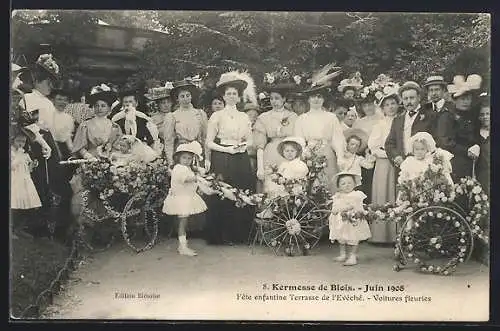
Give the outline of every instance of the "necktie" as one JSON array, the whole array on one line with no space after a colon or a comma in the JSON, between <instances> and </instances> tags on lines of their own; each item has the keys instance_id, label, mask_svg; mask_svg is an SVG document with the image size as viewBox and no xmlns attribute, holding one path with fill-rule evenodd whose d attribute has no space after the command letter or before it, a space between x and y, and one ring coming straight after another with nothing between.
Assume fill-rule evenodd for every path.
<instances>
[{"instance_id":1,"label":"necktie","mask_svg":"<svg viewBox=\"0 0 500 331\"><path fill-rule=\"evenodd\" d=\"M412 110L408 112L409 116L412 117L416 114L416 111L414 110Z\"/></svg>"},{"instance_id":2,"label":"necktie","mask_svg":"<svg viewBox=\"0 0 500 331\"><path fill-rule=\"evenodd\" d=\"M438 109L436 104L434 103L432 103L432 107L434 111L437 111Z\"/></svg>"}]
</instances>

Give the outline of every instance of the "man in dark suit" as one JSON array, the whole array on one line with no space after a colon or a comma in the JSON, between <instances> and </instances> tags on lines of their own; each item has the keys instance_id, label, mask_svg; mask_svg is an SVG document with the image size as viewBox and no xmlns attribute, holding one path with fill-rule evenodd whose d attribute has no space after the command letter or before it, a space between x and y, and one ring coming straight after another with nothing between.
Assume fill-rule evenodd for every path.
<instances>
[{"instance_id":1,"label":"man in dark suit","mask_svg":"<svg viewBox=\"0 0 500 331\"><path fill-rule=\"evenodd\" d=\"M431 109L437 113L441 114L446 111L452 111L454 107L454 103L450 101L445 100L444 96L446 91L446 82L442 76L430 76L425 80L424 86L427 90L429 102L424 105L424 108Z\"/></svg>"},{"instance_id":2,"label":"man in dark suit","mask_svg":"<svg viewBox=\"0 0 500 331\"><path fill-rule=\"evenodd\" d=\"M421 96L421 88L416 82L408 81L403 84L399 91L399 94L402 100L405 111L394 119L389 134L385 143L385 149L391 163L398 168L408 154L412 152L409 143L410 137L419 132L427 132L434 136L436 113L428 109L423 109L420 104Z\"/></svg>"}]
</instances>

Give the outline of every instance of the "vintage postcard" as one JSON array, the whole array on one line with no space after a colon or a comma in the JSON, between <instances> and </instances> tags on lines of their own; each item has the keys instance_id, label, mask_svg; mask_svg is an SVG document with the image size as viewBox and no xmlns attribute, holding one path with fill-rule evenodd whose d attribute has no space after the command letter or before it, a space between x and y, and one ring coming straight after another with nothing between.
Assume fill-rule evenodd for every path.
<instances>
[{"instance_id":1,"label":"vintage postcard","mask_svg":"<svg viewBox=\"0 0 500 331\"><path fill-rule=\"evenodd\" d=\"M10 320L41 319L134 319L147 320L480 322L489 321L490 117L490 63L491 15L483 13L279 12L120 10L16 10L12 12L10 142L10 248Z\"/></svg>"}]
</instances>

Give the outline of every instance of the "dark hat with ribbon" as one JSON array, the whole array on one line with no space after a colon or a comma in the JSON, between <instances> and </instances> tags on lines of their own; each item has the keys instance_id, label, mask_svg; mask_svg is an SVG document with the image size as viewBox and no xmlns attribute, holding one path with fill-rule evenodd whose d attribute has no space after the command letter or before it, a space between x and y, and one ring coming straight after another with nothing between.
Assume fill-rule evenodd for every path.
<instances>
[{"instance_id":1,"label":"dark hat with ribbon","mask_svg":"<svg viewBox=\"0 0 500 331\"><path fill-rule=\"evenodd\" d=\"M187 78L182 80L173 83L173 87L170 92L170 97L175 101L177 101L178 95L181 91L185 90L190 92L192 97L197 97L200 91L198 87L194 84L192 80Z\"/></svg>"},{"instance_id":2,"label":"dark hat with ribbon","mask_svg":"<svg viewBox=\"0 0 500 331\"><path fill-rule=\"evenodd\" d=\"M105 84L102 84L98 86L94 86L91 90L89 95L87 98L87 100L90 105L94 105L98 100L100 100L104 101L109 104L110 108L117 97L116 92L112 88Z\"/></svg>"},{"instance_id":3,"label":"dark hat with ribbon","mask_svg":"<svg viewBox=\"0 0 500 331\"><path fill-rule=\"evenodd\" d=\"M273 92L278 93L284 97L288 96L289 94L298 90L303 79L301 75L294 75L286 66L280 69L270 73L265 73L264 78L264 83L263 90L269 93Z\"/></svg>"}]
</instances>

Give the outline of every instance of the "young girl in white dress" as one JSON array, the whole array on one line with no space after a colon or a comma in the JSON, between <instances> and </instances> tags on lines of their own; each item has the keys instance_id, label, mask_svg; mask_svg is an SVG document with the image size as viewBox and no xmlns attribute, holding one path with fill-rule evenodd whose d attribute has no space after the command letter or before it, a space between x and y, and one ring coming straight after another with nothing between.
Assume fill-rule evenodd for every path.
<instances>
[{"instance_id":1,"label":"young girl in white dress","mask_svg":"<svg viewBox=\"0 0 500 331\"><path fill-rule=\"evenodd\" d=\"M443 160L443 174L450 185L453 185L451 174L452 169L450 160L453 158L453 154L445 150L436 147L435 139L428 132L419 132L410 138L410 145L412 149L412 155L408 156L400 165L400 173L398 178L398 182L401 183L405 181L412 180L422 176L432 163L433 161L433 155L437 154L442 156Z\"/></svg>"},{"instance_id":2,"label":"young girl in white dress","mask_svg":"<svg viewBox=\"0 0 500 331\"><path fill-rule=\"evenodd\" d=\"M286 137L277 146L278 153L285 159L278 165L278 174L282 176L286 180L305 180L309 171L307 165L301 159L302 152L305 147L305 140L300 137ZM265 184L265 193L268 193L272 198L280 195L286 195L286 191L284 186L273 181L268 177Z\"/></svg>"},{"instance_id":3,"label":"young girl in white dress","mask_svg":"<svg viewBox=\"0 0 500 331\"><path fill-rule=\"evenodd\" d=\"M370 229L366 220L361 220L355 225L342 219L342 212L349 211L359 211L363 210L363 201L367 196L362 192L354 189L362 183L359 174L349 171L344 172L340 172L335 176L337 187L337 192L333 196L332 212L329 218L329 229L330 231L329 238L333 244L337 240L340 245L340 254L334 260L338 262L344 262L343 266L351 266L357 264L357 254L359 242L370 238L371 234Z\"/></svg>"},{"instance_id":4,"label":"young girl in white dress","mask_svg":"<svg viewBox=\"0 0 500 331\"><path fill-rule=\"evenodd\" d=\"M11 149L11 209L17 209L24 210L37 208L41 207L41 201L30 174L34 167L36 167L36 162L32 161L29 155L25 152L24 148L27 138L23 133L17 132L12 140Z\"/></svg>"},{"instance_id":5,"label":"young girl in white dress","mask_svg":"<svg viewBox=\"0 0 500 331\"><path fill-rule=\"evenodd\" d=\"M173 156L175 165L171 173L171 180L169 192L163 204L163 213L170 215L176 215L179 221L178 232L178 237L179 243L178 250L179 254L189 256L197 256L196 252L188 247L186 236L186 228L189 217L193 215L199 214L207 210L206 204L197 193L198 186L197 181L197 177L194 171L202 170L194 165L198 163L196 158L201 159L202 147L198 142L194 141L188 144L182 144L178 146Z\"/></svg>"}]
</instances>

